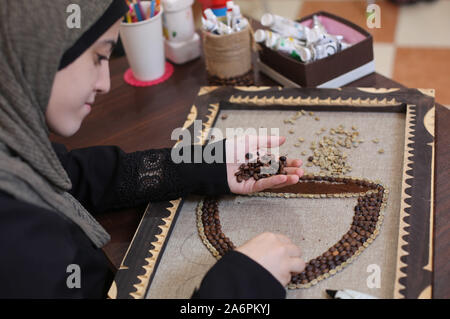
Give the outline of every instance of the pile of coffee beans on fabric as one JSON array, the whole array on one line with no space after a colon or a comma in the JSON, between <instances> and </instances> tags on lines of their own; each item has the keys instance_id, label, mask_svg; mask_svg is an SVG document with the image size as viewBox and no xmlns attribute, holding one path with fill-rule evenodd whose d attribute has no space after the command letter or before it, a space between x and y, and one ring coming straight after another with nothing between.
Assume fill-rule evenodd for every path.
<instances>
[{"instance_id":1,"label":"pile of coffee beans on fabric","mask_svg":"<svg viewBox=\"0 0 450 319\"><path fill-rule=\"evenodd\" d=\"M243 181L246 181L252 178L257 181L260 179L269 177L275 175L282 174L287 175L285 168L287 164L287 160L286 156L280 156L277 162L272 155L265 155L260 158L258 152L257 155L256 161L252 161L252 154L247 153L245 157L249 162L240 165L238 170L235 174L237 182L240 183Z\"/></svg>"}]
</instances>

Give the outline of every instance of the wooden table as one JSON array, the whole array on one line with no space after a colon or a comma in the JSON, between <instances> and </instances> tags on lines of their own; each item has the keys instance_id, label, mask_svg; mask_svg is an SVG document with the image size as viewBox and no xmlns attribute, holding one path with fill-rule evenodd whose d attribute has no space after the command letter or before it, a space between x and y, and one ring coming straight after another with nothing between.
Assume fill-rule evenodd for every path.
<instances>
[{"instance_id":1,"label":"wooden table","mask_svg":"<svg viewBox=\"0 0 450 319\"><path fill-rule=\"evenodd\" d=\"M111 92L103 96L98 96L93 111L83 124L79 132L71 138L67 139L52 136L52 140L64 144L70 149L99 145L117 145L127 152L156 148L171 147L174 142L170 140L172 129L182 126L200 87L207 84L204 60L201 58L180 66L175 66L175 72L169 80L156 86L147 88L135 88L128 85L123 81L123 75L129 64L125 57L111 60ZM435 216L434 239L434 283L433 294L434 298L450 298L450 146L450 110L437 104L436 110ZM112 264L116 267L120 265L139 223L145 207L105 213L96 217L111 235L113 239L104 249ZM377 73L373 73L348 85L348 86L393 88L404 86ZM275 82L256 71L256 85L279 85Z\"/></svg>"}]
</instances>

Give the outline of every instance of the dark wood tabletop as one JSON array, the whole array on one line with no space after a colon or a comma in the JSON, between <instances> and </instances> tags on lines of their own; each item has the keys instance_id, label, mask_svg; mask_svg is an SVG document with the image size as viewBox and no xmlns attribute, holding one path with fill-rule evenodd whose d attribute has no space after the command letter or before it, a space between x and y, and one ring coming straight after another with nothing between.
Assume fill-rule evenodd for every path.
<instances>
[{"instance_id":1,"label":"dark wood tabletop","mask_svg":"<svg viewBox=\"0 0 450 319\"><path fill-rule=\"evenodd\" d=\"M92 112L85 120L79 132L74 136L68 139L52 136L53 141L65 144L70 149L99 145L117 145L127 152L156 148L171 147L174 143L170 138L173 129L182 126L200 87L207 85L204 60L200 58L180 66L175 65L175 71L171 78L165 82L156 86L144 88L137 88L127 85L122 78L128 66L126 58L122 57L111 60L111 91L106 95L98 96ZM435 213L434 242L434 277L433 298L450 298L450 146L450 110L437 104L436 111ZM138 207L131 209L104 213L96 217L111 235L112 239L104 249L112 264L116 267L120 265L139 223L145 207ZM346 86L389 88L404 86L377 73L373 73ZM279 85L255 69L256 85Z\"/></svg>"}]
</instances>

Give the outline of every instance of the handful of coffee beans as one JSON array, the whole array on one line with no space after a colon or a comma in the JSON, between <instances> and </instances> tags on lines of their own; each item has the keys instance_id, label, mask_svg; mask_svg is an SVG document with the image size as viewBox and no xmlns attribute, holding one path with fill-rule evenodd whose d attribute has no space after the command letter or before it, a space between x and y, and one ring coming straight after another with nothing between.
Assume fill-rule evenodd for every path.
<instances>
[{"instance_id":1,"label":"handful of coffee beans","mask_svg":"<svg viewBox=\"0 0 450 319\"><path fill-rule=\"evenodd\" d=\"M287 172L285 170L287 160L285 156L280 156L278 162L270 155L265 155L261 158L259 157L259 153L257 153L256 161L251 161L247 163L240 165L239 170L235 174L237 182L240 183L243 181L246 181L252 178L256 181L262 178L267 178L271 176L282 174L287 176ZM245 156L247 160L252 160L252 154L248 153Z\"/></svg>"}]
</instances>

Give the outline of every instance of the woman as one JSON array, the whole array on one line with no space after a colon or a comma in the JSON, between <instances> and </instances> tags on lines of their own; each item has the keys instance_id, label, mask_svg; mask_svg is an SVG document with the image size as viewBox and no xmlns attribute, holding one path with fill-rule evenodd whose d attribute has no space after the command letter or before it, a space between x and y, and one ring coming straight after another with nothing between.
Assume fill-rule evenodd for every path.
<instances>
[{"instance_id":1,"label":"woman","mask_svg":"<svg viewBox=\"0 0 450 319\"><path fill-rule=\"evenodd\" d=\"M238 185L233 176L238 164L229 163L197 164L182 163L177 165L170 159L170 149L152 150L127 154L116 147L93 147L69 152L61 145L52 144L48 138L49 132L67 137L76 133L85 117L89 114L97 94L107 93L110 88L108 59L117 40L120 21L128 9L123 0L34 1L18 0L3 0L0 9L1 53L0 58L0 224L0 246L2 253L0 268L0 298L104 298L113 277L101 247L109 241L109 235L91 214L144 204L149 201L173 199L192 193L216 195L226 193L247 193L296 183L302 172L299 160L288 160L288 175L278 175L256 182L250 181ZM282 235L263 233L224 257L208 272L194 297L285 297L285 285L293 273L302 271L304 267L300 249ZM81 10L81 28L69 28L67 8L72 3L78 4ZM81 272L81 285L77 288L68 284L70 265L79 265ZM226 152L235 147L238 140L217 142ZM278 146L285 139L270 138L263 146Z\"/></svg>"}]
</instances>

